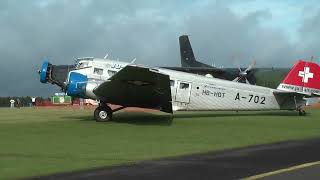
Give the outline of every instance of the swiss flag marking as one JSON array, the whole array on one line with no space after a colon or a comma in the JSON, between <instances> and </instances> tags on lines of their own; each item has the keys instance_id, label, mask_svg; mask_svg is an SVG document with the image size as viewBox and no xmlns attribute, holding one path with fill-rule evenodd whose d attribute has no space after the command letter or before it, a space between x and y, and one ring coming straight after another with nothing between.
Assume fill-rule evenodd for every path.
<instances>
[{"instance_id":1,"label":"swiss flag marking","mask_svg":"<svg viewBox=\"0 0 320 180\"><path fill-rule=\"evenodd\" d=\"M316 89L320 90L320 66L317 64L313 62L308 62L301 60L295 63L295 64L282 82L282 84L293 85L299 87L309 88Z\"/></svg>"},{"instance_id":2,"label":"swiss flag marking","mask_svg":"<svg viewBox=\"0 0 320 180\"><path fill-rule=\"evenodd\" d=\"M304 71L299 71L299 72L298 76L301 77L302 77L302 82L304 83L308 83L308 79L311 78L313 78L313 73L310 72L310 68L308 67L304 67Z\"/></svg>"}]
</instances>

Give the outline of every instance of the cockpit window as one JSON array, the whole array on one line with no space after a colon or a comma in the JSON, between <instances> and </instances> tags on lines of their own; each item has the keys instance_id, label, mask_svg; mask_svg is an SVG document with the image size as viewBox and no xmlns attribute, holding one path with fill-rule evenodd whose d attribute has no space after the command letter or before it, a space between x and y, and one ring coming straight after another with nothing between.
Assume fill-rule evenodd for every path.
<instances>
[{"instance_id":1,"label":"cockpit window","mask_svg":"<svg viewBox=\"0 0 320 180\"><path fill-rule=\"evenodd\" d=\"M93 73L98 75L102 75L103 73L103 69L98 68L94 68L94 72Z\"/></svg>"},{"instance_id":2,"label":"cockpit window","mask_svg":"<svg viewBox=\"0 0 320 180\"><path fill-rule=\"evenodd\" d=\"M88 62L79 62L77 66L77 69L81 69L87 67L88 67Z\"/></svg>"},{"instance_id":3,"label":"cockpit window","mask_svg":"<svg viewBox=\"0 0 320 180\"><path fill-rule=\"evenodd\" d=\"M108 70L108 74L110 77L117 73L117 72L112 70Z\"/></svg>"}]
</instances>

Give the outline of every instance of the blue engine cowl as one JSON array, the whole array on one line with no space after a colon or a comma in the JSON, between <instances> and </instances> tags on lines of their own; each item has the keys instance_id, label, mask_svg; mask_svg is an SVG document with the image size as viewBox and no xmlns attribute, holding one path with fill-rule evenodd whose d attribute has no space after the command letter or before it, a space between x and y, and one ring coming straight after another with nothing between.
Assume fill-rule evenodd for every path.
<instances>
[{"instance_id":1,"label":"blue engine cowl","mask_svg":"<svg viewBox=\"0 0 320 180\"><path fill-rule=\"evenodd\" d=\"M84 98L86 97L85 93L86 91L86 87L88 79L87 76L84 75L79 73L73 72L72 71L69 75L69 78L68 83L66 89L67 95L74 97Z\"/></svg>"},{"instance_id":2,"label":"blue engine cowl","mask_svg":"<svg viewBox=\"0 0 320 180\"><path fill-rule=\"evenodd\" d=\"M48 61L46 60L45 60L42 65L41 70L39 72L40 78L40 82L43 83L47 83L48 81L49 65L50 65Z\"/></svg>"}]
</instances>

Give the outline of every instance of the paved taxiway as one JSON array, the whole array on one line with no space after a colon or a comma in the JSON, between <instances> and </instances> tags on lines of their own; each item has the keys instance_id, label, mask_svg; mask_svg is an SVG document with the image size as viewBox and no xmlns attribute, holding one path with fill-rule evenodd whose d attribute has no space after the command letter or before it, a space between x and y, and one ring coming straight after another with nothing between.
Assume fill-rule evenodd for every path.
<instances>
[{"instance_id":1,"label":"paved taxiway","mask_svg":"<svg viewBox=\"0 0 320 180\"><path fill-rule=\"evenodd\" d=\"M296 180L305 179L312 180L316 180L320 179L320 163L319 161L317 162L307 163L296 166L291 167L270 172L257 175L247 178L247 180L255 179L274 180L281 180L285 179Z\"/></svg>"},{"instance_id":2,"label":"paved taxiway","mask_svg":"<svg viewBox=\"0 0 320 180\"><path fill-rule=\"evenodd\" d=\"M268 179L296 179L292 177L301 177L309 179L319 179L320 167L317 163L320 159L320 139L310 139L312 140L290 141L266 145L262 145L246 148L237 149L217 152L195 155L184 156L173 158L169 158L158 160L146 161L133 165L111 167L107 167L76 172L64 173L41 177L37 177L34 179L116 179L123 180L128 179L132 180L153 179L179 179L183 180L192 179L239 179L249 177L256 178L260 176ZM300 168L293 168L299 165L314 163L313 165ZM268 176L264 173L271 173ZM279 172L286 169L287 171ZM291 171L287 170L291 167Z\"/></svg>"}]
</instances>

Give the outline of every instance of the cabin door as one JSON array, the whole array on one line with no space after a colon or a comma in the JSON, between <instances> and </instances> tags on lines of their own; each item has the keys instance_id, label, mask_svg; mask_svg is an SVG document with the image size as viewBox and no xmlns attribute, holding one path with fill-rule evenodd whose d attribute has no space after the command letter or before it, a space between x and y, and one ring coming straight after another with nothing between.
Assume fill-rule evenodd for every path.
<instances>
[{"instance_id":1,"label":"cabin door","mask_svg":"<svg viewBox=\"0 0 320 180\"><path fill-rule=\"evenodd\" d=\"M177 88L176 92L175 101L184 103L188 103L190 102L191 88L191 83L178 81Z\"/></svg>"}]
</instances>

